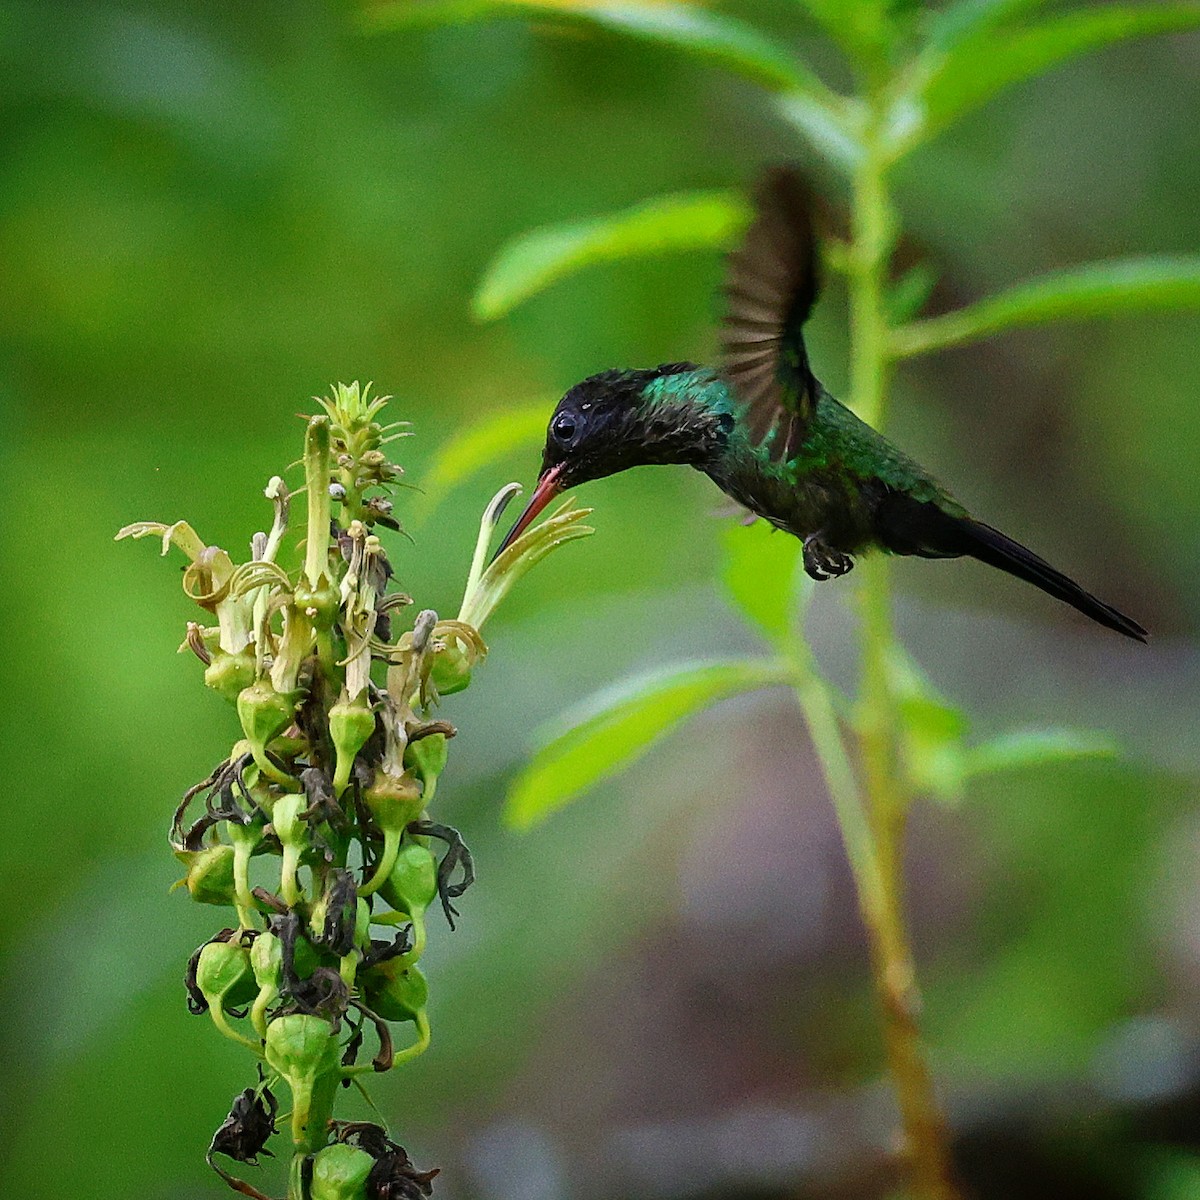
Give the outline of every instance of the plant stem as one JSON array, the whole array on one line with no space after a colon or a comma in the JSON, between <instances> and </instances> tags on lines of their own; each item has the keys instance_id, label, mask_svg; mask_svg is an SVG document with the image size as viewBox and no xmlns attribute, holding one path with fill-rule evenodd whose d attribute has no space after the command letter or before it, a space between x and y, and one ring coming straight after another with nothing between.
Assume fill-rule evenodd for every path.
<instances>
[{"instance_id":1,"label":"plant stem","mask_svg":"<svg viewBox=\"0 0 1200 1200\"><path fill-rule=\"evenodd\" d=\"M900 766L897 742L898 715L890 683L890 664L894 650L889 562L881 558L867 564L861 597L862 683L855 723L861 757L866 804L859 802L852 824L843 817L844 803L835 800L869 938L875 983L882 1011L887 1059L897 1095L915 1194L923 1200L954 1200L960 1194L954 1181L946 1128L918 1030L919 995L904 909L902 855L909 795ZM884 423L889 367L889 335L885 306L885 290L895 225L886 185L886 163L877 131L882 119L877 105L873 126L866 131L865 152L853 179L852 240L848 257L851 316L851 402L859 416L878 429ZM823 762L846 757L838 730L836 751L809 714L809 725Z\"/></svg>"}]
</instances>

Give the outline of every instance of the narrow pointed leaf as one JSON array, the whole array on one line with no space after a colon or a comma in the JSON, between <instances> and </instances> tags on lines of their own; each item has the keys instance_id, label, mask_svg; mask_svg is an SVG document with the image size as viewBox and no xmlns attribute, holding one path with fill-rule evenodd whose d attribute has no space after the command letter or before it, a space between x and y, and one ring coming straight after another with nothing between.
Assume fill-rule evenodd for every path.
<instances>
[{"instance_id":1,"label":"narrow pointed leaf","mask_svg":"<svg viewBox=\"0 0 1200 1200\"><path fill-rule=\"evenodd\" d=\"M912 22L913 7L897 0L804 0L804 5L815 20L851 62L867 74L885 66L895 45Z\"/></svg>"},{"instance_id":2,"label":"narrow pointed leaf","mask_svg":"<svg viewBox=\"0 0 1200 1200\"><path fill-rule=\"evenodd\" d=\"M1056 321L1113 316L1153 310L1200 308L1200 257L1155 256L1099 262L1046 275L955 312L902 326L891 334L891 353L898 358L906 358L982 339L1007 329L1038 325Z\"/></svg>"},{"instance_id":3,"label":"narrow pointed leaf","mask_svg":"<svg viewBox=\"0 0 1200 1200\"><path fill-rule=\"evenodd\" d=\"M736 193L718 191L677 194L651 200L619 212L592 219L539 228L523 233L504 247L489 267L472 301L473 314L482 321L495 319L562 278L594 264L675 251L729 247L749 219L748 204Z\"/></svg>"},{"instance_id":4,"label":"narrow pointed leaf","mask_svg":"<svg viewBox=\"0 0 1200 1200\"><path fill-rule=\"evenodd\" d=\"M980 36L1023 13L1043 6L1047 0L959 0L932 14L927 27L927 42L937 50L947 50L970 38Z\"/></svg>"},{"instance_id":5,"label":"narrow pointed leaf","mask_svg":"<svg viewBox=\"0 0 1200 1200\"><path fill-rule=\"evenodd\" d=\"M635 678L599 694L544 734L540 749L514 783L507 798L506 815L511 825L529 828L638 759L682 721L730 696L787 682L789 667L774 662L748 660L689 664Z\"/></svg>"},{"instance_id":6,"label":"narrow pointed leaf","mask_svg":"<svg viewBox=\"0 0 1200 1200\"><path fill-rule=\"evenodd\" d=\"M431 512L453 489L481 470L519 450L528 450L530 454L529 469L535 466L534 453L544 441L547 422L556 402L554 398L548 397L535 403L499 410L460 431L445 442L423 475L423 509Z\"/></svg>"},{"instance_id":7,"label":"narrow pointed leaf","mask_svg":"<svg viewBox=\"0 0 1200 1200\"><path fill-rule=\"evenodd\" d=\"M1120 748L1111 736L1101 732L1063 728L1046 728L1019 731L1003 735L968 750L965 764L966 776L976 777L998 772L1086 758L1110 759L1117 756Z\"/></svg>"},{"instance_id":8,"label":"narrow pointed leaf","mask_svg":"<svg viewBox=\"0 0 1200 1200\"><path fill-rule=\"evenodd\" d=\"M1096 6L1061 14L1020 29L988 29L955 45L947 53L931 49L920 66L925 81L914 98L925 119L914 124L910 142L937 132L981 105L1006 88L1043 73L1064 62L1124 40L1200 27L1200 4L1191 1L1164 4Z\"/></svg>"},{"instance_id":9,"label":"narrow pointed leaf","mask_svg":"<svg viewBox=\"0 0 1200 1200\"><path fill-rule=\"evenodd\" d=\"M658 0L654 3L584 0L399 0L368 5L360 16L362 27L369 32L416 26L460 23L504 16L515 16L602 29L662 45L731 71L773 91L804 91L823 98L832 96L817 77L783 47L744 22L683 3Z\"/></svg>"},{"instance_id":10,"label":"narrow pointed leaf","mask_svg":"<svg viewBox=\"0 0 1200 1200\"><path fill-rule=\"evenodd\" d=\"M902 647L895 645L887 659L890 690L894 698L898 719L901 756L905 772L914 790L949 806L961 799L966 772L965 745L968 723L965 714L941 695L921 669Z\"/></svg>"}]
</instances>

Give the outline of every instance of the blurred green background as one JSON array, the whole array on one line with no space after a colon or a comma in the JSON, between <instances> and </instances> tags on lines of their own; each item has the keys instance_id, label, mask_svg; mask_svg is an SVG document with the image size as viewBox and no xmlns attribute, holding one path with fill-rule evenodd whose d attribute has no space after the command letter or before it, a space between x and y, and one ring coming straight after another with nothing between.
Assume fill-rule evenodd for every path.
<instances>
[{"instance_id":1,"label":"blurred green background","mask_svg":"<svg viewBox=\"0 0 1200 1200\"><path fill-rule=\"evenodd\" d=\"M504 240L536 224L602 213L672 189L737 186L797 144L761 92L648 46L504 21L364 38L339 4L0 3L0 457L12 502L0 527L10 816L1 847L0 1196L177 1199L224 1194L201 1157L233 1094L249 1082L245 1056L184 1008L182 964L220 917L166 891L176 874L164 837L173 804L234 738L235 720L176 649L191 612L178 587L180 561L111 539L131 519L188 517L206 539L239 550L268 519L263 484L296 457L307 399L336 379L374 379L418 430L400 454L415 485L443 440L495 409L546 400L595 369L713 355L719 257L698 253L596 269L561 284L492 327L471 323L467 301ZM628 670L756 645L714 583L722 527L712 486L688 471L648 470L589 486L598 536L540 567L488 627L492 654L471 690L443 707L461 730L441 792L443 817L463 829L480 866L458 933L432 929L433 1050L374 1089L379 1105L420 1166L443 1166L437 1195L485 1200L885 1194L891 1119L853 890L798 713L782 692L730 702L674 737L628 774L525 837L501 827L500 802L539 722ZM1200 824L1196 809L1200 508L1200 322L1187 315L1123 319L1010 336L900 370L892 433L982 516L1025 540L1155 631L1149 649L1126 644L1039 595L967 563L899 563L899 623L917 658L984 732L1046 721L1113 730L1128 751L1122 761L1006 776L976 787L958 810L922 808L911 837L912 901L930 1044L978 1196L1200 1197ZM910 233L958 303L1042 270L1123 252L1193 252L1200 243L1200 36L1125 45L1017 89L905 164L896 193ZM401 586L445 614L456 608L480 509L498 485L536 470L533 444L431 507L418 491L399 498L414 541L390 543ZM820 657L835 678L852 678L852 580L818 589L811 626ZM725 6L776 30L835 80L838 67L789 2ZM834 285L815 323L813 361L834 391L845 384L844 299Z\"/></svg>"}]
</instances>

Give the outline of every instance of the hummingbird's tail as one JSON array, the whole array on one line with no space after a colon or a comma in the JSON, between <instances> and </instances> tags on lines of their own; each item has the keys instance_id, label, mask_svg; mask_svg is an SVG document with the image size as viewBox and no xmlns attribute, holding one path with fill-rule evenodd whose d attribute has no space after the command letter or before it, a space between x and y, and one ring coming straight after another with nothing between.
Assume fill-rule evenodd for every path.
<instances>
[{"instance_id":1,"label":"hummingbird's tail","mask_svg":"<svg viewBox=\"0 0 1200 1200\"><path fill-rule=\"evenodd\" d=\"M1077 583L1022 545L990 526L970 519L960 519L964 538L968 546L966 554L1034 585L1050 595L1069 604L1093 620L1128 637L1145 643L1149 634L1140 624L1088 592Z\"/></svg>"},{"instance_id":2,"label":"hummingbird's tail","mask_svg":"<svg viewBox=\"0 0 1200 1200\"><path fill-rule=\"evenodd\" d=\"M1048 594L1070 605L1099 624L1143 643L1148 640L1148 631L1137 622L1097 598L1030 550L993 527L969 518L948 514L934 504L914 502L911 498L894 495L899 504L885 504L880 513L884 544L897 553L936 557L969 556L1034 585Z\"/></svg>"}]
</instances>

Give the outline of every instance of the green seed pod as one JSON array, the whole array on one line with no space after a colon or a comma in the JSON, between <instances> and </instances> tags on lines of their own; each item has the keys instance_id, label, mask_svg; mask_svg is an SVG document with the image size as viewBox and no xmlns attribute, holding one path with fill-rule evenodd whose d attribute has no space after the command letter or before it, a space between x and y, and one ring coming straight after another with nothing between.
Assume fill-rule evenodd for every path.
<instances>
[{"instance_id":1,"label":"green seed pod","mask_svg":"<svg viewBox=\"0 0 1200 1200\"><path fill-rule=\"evenodd\" d=\"M273 933L265 932L256 938L250 951L250 961L255 980L259 988L270 987L278 989L282 980L282 945L279 938Z\"/></svg>"},{"instance_id":2,"label":"green seed pod","mask_svg":"<svg viewBox=\"0 0 1200 1200\"><path fill-rule=\"evenodd\" d=\"M422 795L423 805L428 806L434 795L439 777L445 768L448 758L448 739L443 733L434 733L409 743L405 756L406 765L410 765L421 780L423 785Z\"/></svg>"},{"instance_id":3,"label":"green seed pod","mask_svg":"<svg viewBox=\"0 0 1200 1200\"><path fill-rule=\"evenodd\" d=\"M401 833L413 820L419 818L423 805L421 789L414 775L409 770L398 776L386 774L381 770L377 770L370 785L363 794L365 802L383 832Z\"/></svg>"},{"instance_id":4,"label":"green seed pod","mask_svg":"<svg viewBox=\"0 0 1200 1200\"><path fill-rule=\"evenodd\" d=\"M419 916L424 913L437 894L437 859L425 845L410 836L405 838L398 852L391 873L379 890L382 897L396 910L405 914Z\"/></svg>"},{"instance_id":5,"label":"green seed pod","mask_svg":"<svg viewBox=\"0 0 1200 1200\"><path fill-rule=\"evenodd\" d=\"M417 965L406 965L403 957L384 961L364 972L359 978L367 1006L378 1015L388 1021L415 1021L425 1008L428 998L427 980Z\"/></svg>"},{"instance_id":6,"label":"green seed pod","mask_svg":"<svg viewBox=\"0 0 1200 1200\"><path fill-rule=\"evenodd\" d=\"M310 1192L311 1200L361 1200L366 1194L366 1181L375 1164L375 1159L364 1150L342 1143L338 1143L324 1148L314 1158Z\"/></svg>"},{"instance_id":7,"label":"green seed pod","mask_svg":"<svg viewBox=\"0 0 1200 1200\"><path fill-rule=\"evenodd\" d=\"M258 988L269 987L279 988L282 981L282 943L274 933L264 932L256 938L250 950L250 962ZM318 955L305 937L297 937L294 950L294 965L297 975L302 979L306 979L321 962Z\"/></svg>"},{"instance_id":8,"label":"green seed pod","mask_svg":"<svg viewBox=\"0 0 1200 1200\"><path fill-rule=\"evenodd\" d=\"M322 629L330 629L338 615L341 602L339 589L322 576L325 584L314 589L303 579L297 584L293 594L293 603L309 617L315 627Z\"/></svg>"},{"instance_id":9,"label":"green seed pod","mask_svg":"<svg viewBox=\"0 0 1200 1200\"><path fill-rule=\"evenodd\" d=\"M237 698L237 708L240 721L256 763L270 777L279 773L266 759L266 747L293 722L297 694L276 692L268 678L262 678L240 692Z\"/></svg>"},{"instance_id":10,"label":"green seed pod","mask_svg":"<svg viewBox=\"0 0 1200 1200\"><path fill-rule=\"evenodd\" d=\"M365 953L370 947L371 938L370 929L371 912L369 903L364 898L359 898L357 902L357 912L354 941L356 947Z\"/></svg>"},{"instance_id":11,"label":"green seed pod","mask_svg":"<svg viewBox=\"0 0 1200 1200\"><path fill-rule=\"evenodd\" d=\"M186 885L192 899L200 903L229 906L234 904L234 864L235 852L232 846L225 844L218 844L199 851L176 851L176 856L187 868L187 876L180 882Z\"/></svg>"},{"instance_id":12,"label":"green seed pod","mask_svg":"<svg viewBox=\"0 0 1200 1200\"><path fill-rule=\"evenodd\" d=\"M210 942L201 950L196 969L196 984L212 1009L224 1009L250 1003L257 994L258 990L248 950L235 942Z\"/></svg>"},{"instance_id":13,"label":"green seed pod","mask_svg":"<svg viewBox=\"0 0 1200 1200\"><path fill-rule=\"evenodd\" d=\"M285 846L304 846L307 835L307 827L300 814L307 810L307 798L300 794L288 794L276 800L271 813L271 823L281 843Z\"/></svg>"},{"instance_id":14,"label":"green seed pod","mask_svg":"<svg viewBox=\"0 0 1200 1200\"><path fill-rule=\"evenodd\" d=\"M472 656L456 639L450 639L445 648L436 653L433 657L430 672L430 680L437 693L442 696L452 695L465 689L470 685L472 677Z\"/></svg>"},{"instance_id":15,"label":"green seed pod","mask_svg":"<svg viewBox=\"0 0 1200 1200\"><path fill-rule=\"evenodd\" d=\"M324 1140L336 1093L341 1080L338 1039L330 1022L317 1016L296 1013L275 1018L268 1026L264 1044L264 1054L269 1067L285 1078L292 1092L293 1104L291 1127L293 1140L298 1149L308 1152L316 1149Z\"/></svg>"},{"instance_id":16,"label":"green seed pod","mask_svg":"<svg viewBox=\"0 0 1200 1200\"><path fill-rule=\"evenodd\" d=\"M231 703L236 703L241 692L253 684L255 676L255 659L251 649L247 648L234 654L219 650L212 653L212 661L204 671L204 683Z\"/></svg>"},{"instance_id":17,"label":"green seed pod","mask_svg":"<svg viewBox=\"0 0 1200 1200\"><path fill-rule=\"evenodd\" d=\"M290 1082L319 1074L337 1064L338 1054L337 1039L329 1020L312 1015L295 1013L275 1018L270 1024L265 1042L265 1055L269 1066L283 1076Z\"/></svg>"},{"instance_id":18,"label":"green seed pod","mask_svg":"<svg viewBox=\"0 0 1200 1200\"><path fill-rule=\"evenodd\" d=\"M348 785L355 758L375 730L375 718L364 691L352 701L344 692L341 698L329 711L329 731L336 753L336 762L333 786L335 796L340 797Z\"/></svg>"}]
</instances>

